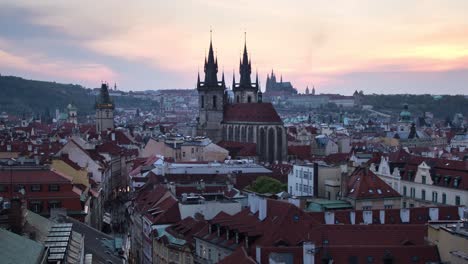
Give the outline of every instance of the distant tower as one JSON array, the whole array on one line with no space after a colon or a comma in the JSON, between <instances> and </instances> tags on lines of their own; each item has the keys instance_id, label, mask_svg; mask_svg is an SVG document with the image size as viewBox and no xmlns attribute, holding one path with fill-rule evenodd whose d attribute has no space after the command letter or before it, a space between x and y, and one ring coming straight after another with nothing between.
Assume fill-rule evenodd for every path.
<instances>
[{"instance_id":1,"label":"distant tower","mask_svg":"<svg viewBox=\"0 0 468 264\"><path fill-rule=\"evenodd\" d=\"M313 85L312 94L313 95L315 95L315 87Z\"/></svg>"},{"instance_id":2,"label":"distant tower","mask_svg":"<svg viewBox=\"0 0 468 264\"><path fill-rule=\"evenodd\" d=\"M102 83L100 91L99 98L98 98L95 106L96 110L96 130L98 134L102 131L105 131L109 129L114 129L114 110L115 106L110 97L109 92L109 85L106 83Z\"/></svg>"},{"instance_id":3,"label":"distant tower","mask_svg":"<svg viewBox=\"0 0 468 264\"><path fill-rule=\"evenodd\" d=\"M305 92L306 95L309 95L310 93L308 86L307 85Z\"/></svg>"},{"instance_id":4,"label":"distant tower","mask_svg":"<svg viewBox=\"0 0 468 264\"><path fill-rule=\"evenodd\" d=\"M239 70L240 74L240 79L239 83L233 83L232 89L234 93L234 103L253 103L258 102L258 89L259 91L258 82L258 74L257 76L256 83L252 83L251 78L251 62L248 57L247 49L246 44L245 40L244 46L244 50L242 59L240 62Z\"/></svg>"},{"instance_id":5,"label":"distant tower","mask_svg":"<svg viewBox=\"0 0 468 264\"><path fill-rule=\"evenodd\" d=\"M401 111L398 122L398 131L410 132L412 124L413 123L411 114L408 109L408 104L404 104L404 109Z\"/></svg>"},{"instance_id":6,"label":"distant tower","mask_svg":"<svg viewBox=\"0 0 468 264\"><path fill-rule=\"evenodd\" d=\"M75 124L78 124L77 117L77 107L72 104L72 103L67 106L67 110L68 118L67 122Z\"/></svg>"},{"instance_id":7,"label":"distant tower","mask_svg":"<svg viewBox=\"0 0 468 264\"><path fill-rule=\"evenodd\" d=\"M227 96L225 95L226 89L224 74L223 72L221 83L217 80L218 66L217 59L214 55L211 36L211 31L210 34L210 42L208 58L205 58L204 67L205 78L203 82L200 81L200 75L198 72L197 83L197 89L199 96L199 114L197 128L197 135L202 136L206 136L214 142L218 142L222 140L221 129L221 123L223 119L223 111Z\"/></svg>"}]
</instances>

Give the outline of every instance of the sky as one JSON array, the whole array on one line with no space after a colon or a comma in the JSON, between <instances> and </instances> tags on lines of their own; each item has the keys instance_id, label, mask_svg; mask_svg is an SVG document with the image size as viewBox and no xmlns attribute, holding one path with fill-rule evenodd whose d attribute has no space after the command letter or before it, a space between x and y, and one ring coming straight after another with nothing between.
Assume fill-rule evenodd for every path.
<instances>
[{"instance_id":1,"label":"sky","mask_svg":"<svg viewBox=\"0 0 468 264\"><path fill-rule=\"evenodd\" d=\"M238 79L240 53L243 48L245 31L248 51L252 61L253 72L258 71L263 91L267 74L274 70L277 76L283 75L283 81L290 81L301 93L308 87L315 87L317 93L338 93L348 95L360 89L366 94L377 93L393 94L399 93L468 94L468 20L466 16L468 0L416 1L390 0L291 0L287 1L271 0L170 0L134 0L130 1L110 0L50 1L0 0L0 74L20 76L24 78L81 84L87 87L98 87L102 81L116 83L120 90L177 89L195 88L198 70L203 71L204 58L209 46L211 28L214 48L217 55L220 74L224 70L229 85L234 70Z\"/></svg>"}]
</instances>

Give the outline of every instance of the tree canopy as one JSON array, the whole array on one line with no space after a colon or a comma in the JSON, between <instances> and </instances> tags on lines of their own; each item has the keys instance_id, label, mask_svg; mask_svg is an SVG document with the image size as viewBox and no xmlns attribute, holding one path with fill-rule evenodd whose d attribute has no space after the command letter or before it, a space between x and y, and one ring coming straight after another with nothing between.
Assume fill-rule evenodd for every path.
<instances>
[{"instance_id":1,"label":"tree canopy","mask_svg":"<svg viewBox=\"0 0 468 264\"><path fill-rule=\"evenodd\" d=\"M247 190L262 194L267 193L275 194L287 190L287 185L282 183L279 181L273 178L265 176L259 176L253 183L247 187Z\"/></svg>"}]
</instances>

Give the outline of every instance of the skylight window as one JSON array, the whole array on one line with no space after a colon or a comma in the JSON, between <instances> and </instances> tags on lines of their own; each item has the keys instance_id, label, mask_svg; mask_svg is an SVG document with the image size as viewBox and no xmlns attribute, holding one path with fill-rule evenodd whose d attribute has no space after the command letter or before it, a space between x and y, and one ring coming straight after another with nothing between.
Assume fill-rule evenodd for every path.
<instances>
[{"instance_id":1,"label":"skylight window","mask_svg":"<svg viewBox=\"0 0 468 264\"><path fill-rule=\"evenodd\" d=\"M353 193L354 192L354 188L350 190L350 193Z\"/></svg>"},{"instance_id":2,"label":"skylight window","mask_svg":"<svg viewBox=\"0 0 468 264\"><path fill-rule=\"evenodd\" d=\"M381 189L377 189L377 193L379 194L383 194L382 193Z\"/></svg>"}]
</instances>

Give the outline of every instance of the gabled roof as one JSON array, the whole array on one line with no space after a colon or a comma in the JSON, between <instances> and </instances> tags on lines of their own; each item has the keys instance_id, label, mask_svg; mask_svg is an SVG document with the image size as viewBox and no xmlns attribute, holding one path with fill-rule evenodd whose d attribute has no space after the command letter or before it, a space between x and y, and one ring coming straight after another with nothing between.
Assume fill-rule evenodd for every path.
<instances>
[{"instance_id":1,"label":"gabled roof","mask_svg":"<svg viewBox=\"0 0 468 264\"><path fill-rule=\"evenodd\" d=\"M271 103L238 103L236 104L230 104L225 106L224 113L224 122L245 122L268 123L283 123L277 112Z\"/></svg>"},{"instance_id":2,"label":"gabled roof","mask_svg":"<svg viewBox=\"0 0 468 264\"><path fill-rule=\"evenodd\" d=\"M355 170L348 181L348 192L347 197L357 200L360 199L371 199L394 198L401 197L401 195L371 171L367 168L360 167Z\"/></svg>"}]
</instances>

